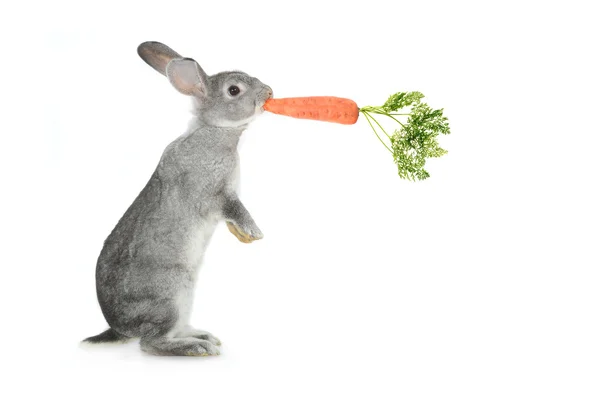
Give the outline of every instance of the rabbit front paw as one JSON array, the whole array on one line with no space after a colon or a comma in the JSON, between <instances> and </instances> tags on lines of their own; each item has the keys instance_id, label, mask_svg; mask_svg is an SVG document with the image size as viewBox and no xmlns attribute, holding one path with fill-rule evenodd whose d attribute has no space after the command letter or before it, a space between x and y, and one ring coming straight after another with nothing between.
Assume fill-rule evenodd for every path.
<instances>
[{"instance_id":1,"label":"rabbit front paw","mask_svg":"<svg viewBox=\"0 0 600 400\"><path fill-rule=\"evenodd\" d=\"M238 225L232 222L227 221L227 226L230 232L238 238L238 240L244 243L250 243L256 240L262 239L263 235L261 231L256 227L253 229L243 229Z\"/></svg>"}]
</instances>

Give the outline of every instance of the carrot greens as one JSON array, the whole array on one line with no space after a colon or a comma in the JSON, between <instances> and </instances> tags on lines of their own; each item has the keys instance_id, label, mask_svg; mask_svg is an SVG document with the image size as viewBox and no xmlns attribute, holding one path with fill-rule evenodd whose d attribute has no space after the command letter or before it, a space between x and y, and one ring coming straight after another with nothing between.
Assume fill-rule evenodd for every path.
<instances>
[{"instance_id":1,"label":"carrot greens","mask_svg":"<svg viewBox=\"0 0 600 400\"><path fill-rule=\"evenodd\" d=\"M363 107L359 110L366 118L377 137L392 154L398 169L398 174L401 178L413 181L427 179L430 175L424 168L427 158L440 157L448 152L439 146L437 139L438 134L450 134L447 118L443 116L443 109L435 110L420 100L425 96L419 92L399 92L390 96L382 106L369 106ZM398 128L390 135L375 117L375 115L387 116L399 124ZM385 134L384 138L378 133L378 129ZM388 145L383 139L387 139Z\"/></svg>"}]
</instances>

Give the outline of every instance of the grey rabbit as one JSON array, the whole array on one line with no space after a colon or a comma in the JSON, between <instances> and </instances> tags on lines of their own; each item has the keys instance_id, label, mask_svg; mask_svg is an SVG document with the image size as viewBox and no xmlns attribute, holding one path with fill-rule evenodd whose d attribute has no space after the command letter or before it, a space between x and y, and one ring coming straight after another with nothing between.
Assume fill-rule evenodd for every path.
<instances>
[{"instance_id":1,"label":"grey rabbit","mask_svg":"<svg viewBox=\"0 0 600 400\"><path fill-rule=\"evenodd\" d=\"M157 355L203 356L220 354L220 341L210 333L192 328L189 322L196 278L206 248L219 220L225 220L229 229L241 242L249 243L264 236L235 192L239 170L237 147L240 136L254 118L263 112L264 101L272 97L272 88L243 72L222 72L209 77L195 60L182 57L163 43L145 42L138 47L138 53L144 61L167 78L173 87L192 99L194 116L187 131L167 146L151 178L105 241L97 262L96 273L97 296L103 314L110 328L102 333L84 340L89 343L121 342L131 338L139 338L142 351Z\"/></svg>"}]
</instances>

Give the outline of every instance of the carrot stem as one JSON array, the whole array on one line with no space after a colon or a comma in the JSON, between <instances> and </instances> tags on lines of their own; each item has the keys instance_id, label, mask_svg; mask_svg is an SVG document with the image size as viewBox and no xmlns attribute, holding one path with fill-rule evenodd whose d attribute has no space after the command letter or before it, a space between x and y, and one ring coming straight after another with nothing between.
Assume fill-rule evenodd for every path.
<instances>
[{"instance_id":1,"label":"carrot stem","mask_svg":"<svg viewBox=\"0 0 600 400\"><path fill-rule=\"evenodd\" d=\"M411 114L403 113L389 113L381 111L374 109L376 110L369 111L375 114L388 116L398 123L403 126L405 126L404 124L397 119L392 116L396 115L399 116L403 115L406 116Z\"/></svg>"},{"instance_id":2,"label":"carrot stem","mask_svg":"<svg viewBox=\"0 0 600 400\"><path fill-rule=\"evenodd\" d=\"M366 112L361 110L360 112L366 117L367 121L371 127L373 131L381 143L393 154L393 152L380 137L370 120L373 119L377 124L377 121L371 116ZM379 127L383 130L383 128Z\"/></svg>"},{"instance_id":3,"label":"carrot stem","mask_svg":"<svg viewBox=\"0 0 600 400\"><path fill-rule=\"evenodd\" d=\"M395 118L390 114L383 114L381 115L386 115L391 118L398 123L403 126L405 126L404 124L397 119Z\"/></svg>"},{"instance_id":4,"label":"carrot stem","mask_svg":"<svg viewBox=\"0 0 600 400\"><path fill-rule=\"evenodd\" d=\"M388 138L389 139L391 139L390 135L388 134L387 133L380 123L377 120L377 119L370 115L369 115L371 118L379 127Z\"/></svg>"}]
</instances>

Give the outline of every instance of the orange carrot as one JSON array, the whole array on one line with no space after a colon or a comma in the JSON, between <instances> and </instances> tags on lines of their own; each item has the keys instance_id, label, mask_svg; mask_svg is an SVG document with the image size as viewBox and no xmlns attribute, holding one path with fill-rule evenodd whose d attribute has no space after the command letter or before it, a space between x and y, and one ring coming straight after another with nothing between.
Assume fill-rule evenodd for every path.
<instances>
[{"instance_id":1,"label":"orange carrot","mask_svg":"<svg viewBox=\"0 0 600 400\"><path fill-rule=\"evenodd\" d=\"M359 113L359 108L355 102L349 99L327 96L315 96L311 97L305 97L274 99L268 99L263 106L264 110L277 114L288 116L296 118L317 120L345 124L352 124L356 123Z\"/></svg>"}]
</instances>

